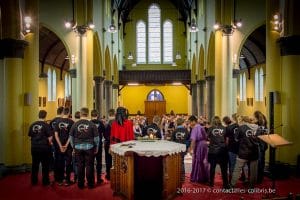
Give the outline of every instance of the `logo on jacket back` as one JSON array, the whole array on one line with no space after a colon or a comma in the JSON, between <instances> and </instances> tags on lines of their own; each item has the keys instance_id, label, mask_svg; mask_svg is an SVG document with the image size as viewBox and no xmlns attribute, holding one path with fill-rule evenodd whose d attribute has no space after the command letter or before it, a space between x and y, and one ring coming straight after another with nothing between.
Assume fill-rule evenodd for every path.
<instances>
[{"instance_id":1,"label":"logo on jacket back","mask_svg":"<svg viewBox=\"0 0 300 200\"><path fill-rule=\"evenodd\" d=\"M80 124L77 129L79 131L77 132L83 133L87 133L89 128L89 125L85 124Z\"/></svg>"},{"instance_id":2,"label":"logo on jacket back","mask_svg":"<svg viewBox=\"0 0 300 200\"><path fill-rule=\"evenodd\" d=\"M212 132L213 135L216 136L224 136L224 132L223 134L224 130L222 129L213 129Z\"/></svg>"},{"instance_id":3,"label":"logo on jacket back","mask_svg":"<svg viewBox=\"0 0 300 200\"><path fill-rule=\"evenodd\" d=\"M251 130L253 129L248 129L245 133L246 137L252 137L256 136L256 131Z\"/></svg>"},{"instance_id":4,"label":"logo on jacket back","mask_svg":"<svg viewBox=\"0 0 300 200\"><path fill-rule=\"evenodd\" d=\"M67 130L67 129L69 125L68 123L60 122L58 125L59 129L62 130L63 129Z\"/></svg>"},{"instance_id":5,"label":"logo on jacket back","mask_svg":"<svg viewBox=\"0 0 300 200\"><path fill-rule=\"evenodd\" d=\"M42 129L42 125L35 125L32 127L32 131L35 133L40 133Z\"/></svg>"},{"instance_id":6,"label":"logo on jacket back","mask_svg":"<svg viewBox=\"0 0 300 200\"><path fill-rule=\"evenodd\" d=\"M147 130L147 134L153 134L158 133L156 132L158 131L153 128L148 128Z\"/></svg>"},{"instance_id":7,"label":"logo on jacket back","mask_svg":"<svg viewBox=\"0 0 300 200\"><path fill-rule=\"evenodd\" d=\"M177 132L175 135L176 139L179 140L184 140L185 134L184 132Z\"/></svg>"}]
</instances>

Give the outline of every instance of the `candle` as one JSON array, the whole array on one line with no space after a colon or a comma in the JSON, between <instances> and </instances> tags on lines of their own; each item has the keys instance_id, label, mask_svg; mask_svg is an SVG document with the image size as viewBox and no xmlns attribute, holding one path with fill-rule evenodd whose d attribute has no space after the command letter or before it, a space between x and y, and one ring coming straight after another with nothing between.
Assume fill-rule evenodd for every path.
<instances>
[{"instance_id":1,"label":"candle","mask_svg":"<svg viewBox=\"0 0 300 200\"><path fill-rule=\"evenodd\" d=\"M154 139L154 138L153 134L150 134L149 137L150 139Z\"/></svg>"}]
</instances>

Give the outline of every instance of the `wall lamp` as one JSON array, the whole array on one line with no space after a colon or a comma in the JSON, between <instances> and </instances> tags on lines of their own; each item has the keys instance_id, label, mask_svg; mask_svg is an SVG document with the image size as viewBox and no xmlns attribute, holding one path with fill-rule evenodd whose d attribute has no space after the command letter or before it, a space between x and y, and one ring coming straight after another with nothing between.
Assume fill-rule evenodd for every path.
<instances>
[{"instance_id":1,"label":"wall lamp","mask_svg":"<svg viewBox=\"0 0 300 200\"><path fill-rule=\"evenodd\" d=\"M24 19L24 25L25 23L24 28L24 34L30 33L31 31L32 18L28 16L25 16Z\"/></svg>"},{"instance_id":2,"label":"wall lamp","mask_svg":"<svg viewBox=\"0 0 300 200\"><path fill-rule=\"evenodd\" d=\"M178 50L175 56L175 59L178 60L182 59L181 58L181 55L179 51Z\"/></svg>"},{"instance_id":3,"label":"wall lamp","mask_svg":"<svg viewBox=\"0 0 300 200\"><path fill-rule=\"evenodd\" d=\"M272 28L274 31L281 32L282 30L282 19L280 14L278 13L277 13L273 15L273 18L271 22L272 26Z\"/></svg>"},{"instance_id":4,"label":"wall lamp","mask_svg":"<svg viewBox=\"0 0 300 200\"><path fill-rule=\"evenodd\" d=\"M128 55L127 59L129 60L133 60L133 56L132 52L129 52Z\"/></svg>"},{"instance_id":5,"label":"wall lamp","mask_svg":"<svg viewBox=\"0 0 300 200\"><path fill-rule=\"evenodd\" d=\"M87 30L91 30L95 28L95 26L93 22L91 21L87 23L89 24L83 25L78 25L76 24L78 23L73 20L69 20L71 21L66 21L65 24L65 28L70 29L72 29L75 33L79 33L81 35L85 34Z\"/></svg>"}]
</instances>

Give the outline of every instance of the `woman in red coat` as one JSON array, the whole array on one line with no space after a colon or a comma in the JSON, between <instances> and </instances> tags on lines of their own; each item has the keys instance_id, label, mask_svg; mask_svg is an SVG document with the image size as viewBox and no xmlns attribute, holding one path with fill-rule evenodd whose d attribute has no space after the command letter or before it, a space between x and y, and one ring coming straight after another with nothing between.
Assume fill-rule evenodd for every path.
<instances>
[{"instance_id":1,"label":"woman in red coat","mask_svg":"<svg viewBox=\"0 0 300 200\"><path fill-rule=\"evenodd\" d=\"M127 109L123 107L118 107L116 112L116 116L114 122L112 123L111 130L111 144L119 143L131 140L134 140L133 125L133 123L129 120L127 119L128 113Z\"/></svg>"}]
</instances>

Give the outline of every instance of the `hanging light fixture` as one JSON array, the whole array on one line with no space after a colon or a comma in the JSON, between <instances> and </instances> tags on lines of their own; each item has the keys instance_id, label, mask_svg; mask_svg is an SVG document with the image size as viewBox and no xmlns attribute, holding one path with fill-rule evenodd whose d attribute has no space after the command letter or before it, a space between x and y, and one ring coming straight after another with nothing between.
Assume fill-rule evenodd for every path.
<instances>
[{"instance_id":1,"label":"hanging light fixture","mask_svg":"<svg viewBox=\"0 0 300 200\"><path fill-rule=\"evenodd\" d=\"M128 55L127 59L129 60L133 60L133 56L132 52L129 52Z\"/></svg>"},{"instance_id":2,"label":"hanging light fixture","mask_svg":"<svg viewBox=\"0 0 300 200\"><path fill-rule=\"evenodd\" d=\"M108 32L112 33L116 33L117 32L117 28L114 23L114 20L112 20L111 23L108 28Z\"/></svg>"},{"instance_id":3,"label":"hanging light fixture","mask_svg":"<svg viewBox=\"0 0 300 200\"><path fill-rule=\"evenodd\" d=\"M191 21L190 28L190 32L198 32L199 30L196 23L196 20L193 18Z\"/></svg>"}]
</instances>

